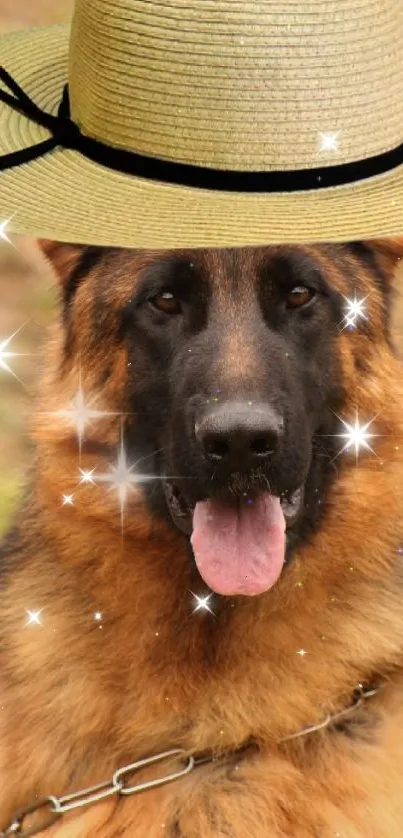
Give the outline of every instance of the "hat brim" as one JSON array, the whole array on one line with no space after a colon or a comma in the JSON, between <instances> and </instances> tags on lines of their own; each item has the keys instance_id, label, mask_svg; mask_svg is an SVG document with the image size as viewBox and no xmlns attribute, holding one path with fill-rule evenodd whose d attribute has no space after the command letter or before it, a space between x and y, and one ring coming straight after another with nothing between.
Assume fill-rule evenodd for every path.
<instances>
[{"instance_id":1,"label":"hat brim","mask_svg":"<svg viewBox=\"0 0 403 838\"><path fill-rule=\"evenodd\" d=\"M336 242L400 235L403 231L403 166L369 180L322 190L264 194L225 193L164 184L116 172L89 160L76 151L58 148L43 157L0 174L0 219L12 218L9 229L13 232L65 242L111 246L160 249L239 246L329 241ZM50 26L14 33L0 38L2 63L38 106L56 115L66 77L70 26ZM0 155L15 151L47 139L50 133L0 101Z\"/></svg>"}]
</instances>

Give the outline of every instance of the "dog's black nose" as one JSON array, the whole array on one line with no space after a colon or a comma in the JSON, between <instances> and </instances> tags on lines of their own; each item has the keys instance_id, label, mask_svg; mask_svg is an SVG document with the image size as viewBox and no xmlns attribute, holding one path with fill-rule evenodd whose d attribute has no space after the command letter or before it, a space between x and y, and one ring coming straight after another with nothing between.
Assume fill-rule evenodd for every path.
<instances>
[{"instance_id":1,"label":"dog's black nose","mask_svg":"<svg viewBox=\"0 0 403 838\"><path fill-rule=\"evenodd\" d=\"M275 452L283 433L283 418L271 407L264 404L257 404L245 402L225 402L218 405L197 423L195 429L196 438L203 450L204 455L210 462L222 465L233 471L246 470L263 463Z\"/></svg>"}]
</instances>

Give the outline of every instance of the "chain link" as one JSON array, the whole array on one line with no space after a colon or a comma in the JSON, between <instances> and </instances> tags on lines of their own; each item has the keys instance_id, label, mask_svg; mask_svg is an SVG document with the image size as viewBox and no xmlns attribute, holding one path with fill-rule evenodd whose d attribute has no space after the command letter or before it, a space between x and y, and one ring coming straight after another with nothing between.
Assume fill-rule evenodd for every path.
<instances>
[{"instance_id":1,"label":"chain link","mask_svg":"<svg viewBox=\"0 0 403 838\"><path fill-rule=\"evenodd\" d=\"M315 725L308 726L295 733L288 735L280 740L280 744L309 734L328 727L334 724L339 720L348 716L358 709L363 703L367 699L379 693L382 685L367 688L361 683L357 685L354 694L354 700L352 705L332 715L328 714L323 720Z\"/></svg>"},{"instance_id":2,"label":"chain link","mask_svg":"<svg viewBox=\"0 0 403 838\"><path fill-rule=\"evenodd\" d=\"M175 781L189 773L196 767L207 762L215 762L219 759L213 755L197 758L187 755L183 749L174 749L151 757L140 760L119 769L114 773L112 779L77 792L62 797L48 796L20 810L15 814L11 823L4 831L0 831L0 838L10 838L15 835L19 838L29 838L42 832L52 825L65 813L97 802L114 795L121 796L128 796ZM319 723L302 729L281 739L280 743L289 741L328 727L339 719L348 715L359 708L365 700L377 694L383 685L367 687L362 684L358 684L354 693L354 700L351 706L333 715L328 715ZM128 778L143 768L175 757L182 758L186 764L179 770L155 779L134 785L124 785ZM29 816L43 810L44 818L41 824L25 827L24 824ZM232 754L238 753L249 747L244 745ZM221 758L227 758L229 754L223 754Z\"/></svg>"},{"instance_id":3,"label":"chain link","mask_svg":"<svg viewBox=\"0 0 403 838\"><path fill-rule=\"evenodd\" d=\"M195 760L193 756L186 756L186 752L181 749L174 749L154 756L137 761L121 768L114 773L112 779L77 792L61 797L50 796L42 799L31 805L20 810L15 814L12 822L4 831L0 832L0 838L5 838L16 835L20 838L27 838L40 833L55 823L57 819L67 812L95 803L113 795L129 796L147 789L158 787L180 778L192 771L195 766ZM145 767L175 757L183 757L187 761L181 769L150 781L130 786L125 785L126 778ZM45 816L41 824L25 828L24 824L29 816L44 809Z\"/></svg>"}]
</instances>

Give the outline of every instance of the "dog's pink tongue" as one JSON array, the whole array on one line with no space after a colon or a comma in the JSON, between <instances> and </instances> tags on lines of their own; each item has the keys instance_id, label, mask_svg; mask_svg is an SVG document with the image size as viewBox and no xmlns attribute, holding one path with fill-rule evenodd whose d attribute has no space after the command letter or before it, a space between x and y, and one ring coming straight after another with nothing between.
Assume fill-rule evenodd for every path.
<instances>
[{"instance_id":1,"label":"dog's pink tongue","mask_svg":"<svg viewBox=\"0 0 403 838\"><path fill-rule=\"evenodd\" d=\"M200 575L212 590L223 595L233 595L240 594L253 596L265 592L273 586L281 574L285 552L285 520L279 499L266 492L248 503L245 498L231 505L212 499L197 503L194 512L191 542L196 562Z\"/></svg>"}]
</instances>

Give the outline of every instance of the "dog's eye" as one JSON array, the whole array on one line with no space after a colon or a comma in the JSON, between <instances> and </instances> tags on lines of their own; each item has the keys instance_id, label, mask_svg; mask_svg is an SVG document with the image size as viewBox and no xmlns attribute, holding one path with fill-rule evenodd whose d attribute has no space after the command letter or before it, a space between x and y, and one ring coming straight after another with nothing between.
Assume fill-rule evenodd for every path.
<instances>
[{"instance_id":1,"label":"dog's eye","mask_svg":"<svg viewBox=\"0 0 403 838\"><path fill-rule=\"evenodd\" d=\"M173 295L169 291L164 291L154 297L150 300L151 304L157 309L167 314L172 315L178 314L182 311L179 303Z\"/></svg>"},{"instance_id":2,"label":"dog's eye","mask_svg":"<svg viewBox=\"0 0 403 838\"><path fill-rule=\"evenodd\" d=\"M316 293L315 289L304 286L297 285L289 292L288 292L285 298L286 304L288 308L298 308L302 307L306 305L315 297Z\"/></svg>"}]
</instances>

